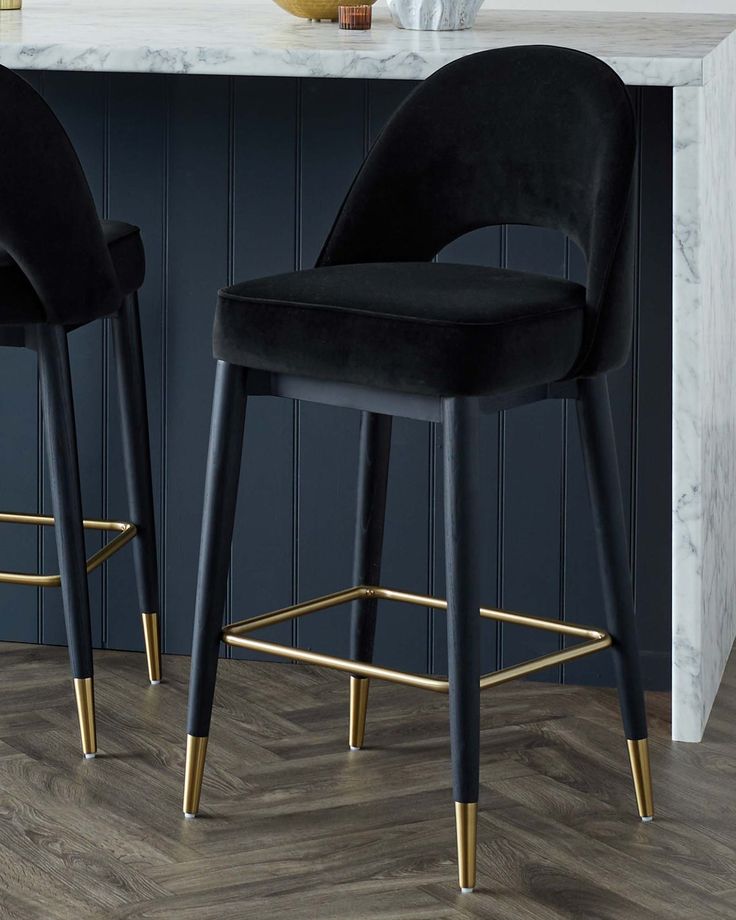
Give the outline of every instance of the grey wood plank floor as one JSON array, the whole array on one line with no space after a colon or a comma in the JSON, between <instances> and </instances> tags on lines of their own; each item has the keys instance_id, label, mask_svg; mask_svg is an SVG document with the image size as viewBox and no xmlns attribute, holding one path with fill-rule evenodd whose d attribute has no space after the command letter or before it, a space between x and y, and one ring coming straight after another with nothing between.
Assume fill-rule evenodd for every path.
<instances>
[{"instance_id":1,"label":"grey wood plank floor","mask_svg":"<svg viewBox=\"0 0 736 920\"><path fill-rule=\"evenodd\" d=\"M676 745L669 740L669 696L659 693L648 697L657 818L648 826L637 820L615 697L612 691L529 683L494 689L483 695L479 888L471 897L457 894L445 698L377 683L371 688L366 751L350 754L346 748L347 678L307 667L236 661L222 661L200 819L185 823L180 813L188 658L166 658L164 685L147 687L143 656L131 653L96 653L99 759L86 763L80 757L65 649L0 643L0 919L5 920L277 918L281 920L473 920L634 920L736 918L736 658L732 659L703 745Z\"/></svg>"}]
</instances>

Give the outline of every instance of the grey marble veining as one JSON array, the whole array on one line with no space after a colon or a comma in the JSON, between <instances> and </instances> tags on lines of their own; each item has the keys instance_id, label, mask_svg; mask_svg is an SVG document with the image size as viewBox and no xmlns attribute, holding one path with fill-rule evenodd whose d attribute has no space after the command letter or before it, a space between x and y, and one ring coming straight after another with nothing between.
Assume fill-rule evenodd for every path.
<instances>
[{"instance_id":1,"label":"grey marble veining","mask_svg":"<svg viewBox=\"0 0 736 920\"><path fill-rule=\"evenodd\" d=\"M736 17L609 13L502 11L486 0L473 29L457 32L419 32L396 29L382 3L374 8L374 28L367 32L345 32L328 23L312 23L294 18L268 0L211 0L207 4L186 0L25 0L25 9L0 13L0 62L10 67L32 69L366 78L421 79L451 60L475 51L512 44L542 43L564 45L587 51L607 61L631 85L699 85L703 79L703 60L736 26Z\"/></svg>"},{"instance_id":2,"label":"grey marble veining","mask_svg":"<svg viewBox=\"0 0 736 920\"><path fill-rule=\"evenodd\" d=\"M675 90L674 314L673 409L674 433L673 478L673 737L679 740L700 741L736 632L736 335L736 183L733 178L736 161L736 35L731 35L706 62L704 88L681 87Z\"/></svg>"}]
</instances>

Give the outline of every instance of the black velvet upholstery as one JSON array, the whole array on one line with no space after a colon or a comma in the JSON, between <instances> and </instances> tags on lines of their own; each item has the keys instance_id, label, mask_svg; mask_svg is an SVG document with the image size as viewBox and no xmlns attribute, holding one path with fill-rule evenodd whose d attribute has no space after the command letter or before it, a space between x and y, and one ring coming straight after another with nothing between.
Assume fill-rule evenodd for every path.
<instances>
[{"instance_id":1,"label":"black velvet upholstery","mask_svg":"<svg viewBox=\"0 0 736 920\"><path fill-rule=\"evenodd\" d=\"M47 319L44 308L30 281L7 251L0 246L0 324L14 324L43 322ZM139 289L143 282L145 270L145 259L139 228L123 222L102 220L101 225L104 239L110 254L121 294L129 294Z\"/></svg>"},{"instance_id":2,"label":"black velvet upholstery","mask_svg":"<svg viewBox=\"0 0 736 920\"><path fill-rule=\"evenodd\" d=\"M552 278L482 267L424 262L371 263L320 268L247 282L221 292L215 327L215 354L231 363L290 374L330 378L404 392L451 395L488 393L547 382L564 376L580 352L586 291L582 286Z\"/></svg>"},{"instance_id":3,"label":"black velvet upholstery","mask_svg":"<svg viewBox=\"0 0 736 920\"><path fill-rule=\"evenodd\" d=\"M605 372L625 362L630 348L633 316L631 281L621 270L632 239L627 215L636 145L634 116L626 88L608 65L579 52L544 45L493 50L465 57L441 69L417 87L387 125L368 156L344 202L314 270L250 282L221 291L214 328L215 356L249 366L412 391L453 394L488 393L530 383ZM431 264L433 257L453 240L476 228L505 224L522 224L563 230L581 247L587 261L586 289L556 281L477 268Z\"/></svg>"},{"instance_id":4,"label":"black velvet upholstery","mask_svg":"<svg viewBox=\"0 0 736 920\"><path fill-rule=\"evenodd\" d=\"M125 290L142 278L142 261L136 263L132 251L141 245L118 225L118 232L111 228L107 243L83 171L66 133L43 99L21 78L0 65L0 246L5 253L2 283L8 287L0 292L0 324L44 321L68 326L81 324L117 312L122 302ZM117 272L111 257L118 253ZM23 315L24 304L29 307L29 315ZM28 296L29 290L35 291L35 300ZM8 269L8 257L16 264Z\"/></svg>"}]
</instances>

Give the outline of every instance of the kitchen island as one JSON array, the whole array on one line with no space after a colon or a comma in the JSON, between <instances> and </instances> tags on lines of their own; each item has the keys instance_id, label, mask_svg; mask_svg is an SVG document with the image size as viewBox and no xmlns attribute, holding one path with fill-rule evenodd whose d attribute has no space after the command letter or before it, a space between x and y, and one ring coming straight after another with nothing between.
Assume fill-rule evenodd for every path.
<instances>
[{"instance_id":1,"label":"kitchen island","mask_svg":"<svg viewBox=\"0 0 736 920\"><path fill-rule=\"evenodd\" d=\"M212 372L209 339L215 291L222 283L310 264L366 148L415 81L468 52L514 44L558 44L590 52L608 62L631 87L642 130L636 336L633 360L614 382L621 461L630 509L631 551L649 686L663 686L671 648L673 737L700 740L736 630L736 17L498 11L486 4L472 32L421 33L396 30L379 4L370 33L341 32L332 24L297 21L266 0L191 2L96 0L27 0L23 11L0 12L0 63L25 73L55 108L80 152L101 212L142 225L150 265L143 300L163 564L165 648L185 653L190 633ZM351 413L285 404L253 409L248 422L261 432L246 461L229 611L238 618L343 587L349 582L357 425ZM594 623L600 604L576 435L563 407L529 407L518 422L498 417L484 434L490 481L486 498L489 602ZM432 427L408 422L396 432L385 583L441 594L440 511L434 496L442 448ZM86 513L124 509L106 332L90 328L72 336ZM32 356L4 353L0 362L0 422L8 449L0 460L0 503L5 511L44 507L47 492L38 447L38 405ZM476 260L579 277L583 268L569 242L524 228L494 229L451 246L446 258ZM136 616L125 608L130 560L116 560L91 583L99 645L135 647ZM0 639L63 642L58 599L12 588L0 596ZM402 641L378 645L386 663L415 670L442 670L442 631L434 616L391 612ZM49 538L0 534L0 553L19 568L53 563ZM335 613L280 639L345 651ZM495 665L547 650L498 631L488 637L487 655ZM556 679L606 682L611 676L598 665L580 663ZM666 623L667 650L649 640Z\"/></svg>"}]
</instances>

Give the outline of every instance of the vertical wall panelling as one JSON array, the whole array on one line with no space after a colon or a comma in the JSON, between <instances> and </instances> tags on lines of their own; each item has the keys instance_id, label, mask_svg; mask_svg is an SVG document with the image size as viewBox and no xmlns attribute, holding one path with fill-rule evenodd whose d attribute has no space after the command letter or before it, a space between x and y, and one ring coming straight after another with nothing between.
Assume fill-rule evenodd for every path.
<instances>
[{"instance_id":1,"label":"vertical wall panelling","mask_svg":"<svg viewBox=\"0 0 736 920\"><path fill-rule=\"evenodd\" d=\"M165 574L166 648L173 652L186 652L190 645L197 568L204 478L214 373L211 345L211 329L217 289L229 280L230 86L229 78L184 76L171 78L168 150L167 292L165 405L166 417L166 468L164 532L165 546L164 570Z\"/></svg>"},{"instance_id":2,"label":"vertical wall panelling","mask_svg":"<svg viewBox=\"0 0 736 920\"><path fill-rule=\"evenodd\" d=\"M294 270L296 246L295 206L298 163L297 159L298 81L289 79L246 78L234 80L232 123L233 140L232 245L233 277L237 281ZM291 401L259 396L248 401L244 454L232 558L232 618L240 619L292 603L294 503L293 474L294 407ZM263 631L263 637L287 645L291 644L292 623L282 623ZM256 653L233 651L236 657L261 657Z\"/></svg>"},{"instance_id":3,"label":"vertical wall panelling","mask_svg":"<svg viewBox=\"0 0 736 920\"><path fill-rule=\"evenodd\" d=\"M670 681L671 651L670 628L671 544L663 525L671 511L671 464L662 447L671 443L671 378L672 345L671 334L671 219L669 206L672 184L671 159L672 115L671 91L665 88L654 88L641 93L641 134L642 138L640 235L638 259L639 307L637 357L638 400L632 411L636 420L636 483L634 566L638 630L643 652L645 681L652 687L667 687Z\"/></svg>"},{"instance_id":4,"label":"vertical wall panelling","mask_svg":"<svg viewBox=\"0 0 736 920\"><path fill-rule=\"evenodd\" d=\"M641 131L640 160L638 167L638 250L634 274L636 315L632 357L622 369L611 375L611 393L633 568L639 634L643 653L645 685L655 689L669 686L670 648L670 539L661 537L670 505L670 461L663 448L671 443L671 171L671 92L666 89L631 90ZM602 596L576 422L571 417L568 421L569 448L566 561L566 610L568 619L603 624ZM572 663L565 670L565 681L610 684L614 677L608 656L597 656ZM573 280L580 280L581 265L572 269Z\"/></svg>"},{"instance_id":5,"label":"vertical wall panelling","mask_svg":"<svg viewBox=\"0 0 736 920\"><path fill-rule=\"evenodd\" d=\"M5 511L36 512L38 499L38 458L37 365L35 353L19 349L4 349L0 354L0 429L2 433L2 448L0 452L0 507ZM20 585L0 585L1 634L3 639L36 643L39 639L38 589ZM0 534L0 566L7 571L35 572L39 566L39 536L35 528L2 524Z\"/></svg>"},{"instance_id":6,"label":"vertical wall panelling","mask_svg":"<svg viewBox=\"0 0 736 920\"><path fill-rule=\"evenodd\" d=\"M163 392L161 373L165 227L164 218L165 196L166 116L168 77L133 74L112 74L109 78L108 123L108 196L110 217L140 225L146 253L146 279L140 295L140 309L145 361L155 506L160 544L161 540L161 447ZM106 568L105 642L109 647L143 648L134 571L130 551L112 557ZM122 461L116 374L111 333L107 340L106 504L105 514L110 520L129 520L129 513Z\"/></svg>"},{"instance_id":7,"label":"vertical wall panelling","mask_svg":"<svg viewBox=\"0 0 736 920\"><path fill-rule=\"evenodd\" d=\"M356 488L356 472L359 416L356 412L303 403L299 411L298 580L299 600L314 597L350 584L352 572L352 550ZM301 161L301 262L305 268L313 265L339 206L364 155L366 127L366 94L364 81L307 79L302 82L300 151ZM300 646L345 654L349 648L346 610L339 609L308 618L298 624L297 636Z\"/></svg>"},{"instance_id":8,"label":"vertical wall panelling","mask_svg":"<svg viewBox=\"0 0 736 920\"><path fill-rule=\"evenodd\" d=\"M370 143L413 86L410 82L65 73L27 75L42 90L73 138L101 213L141 225L147 254L147 278L141 298L161 560L165 651L189 651L213 376L211 328L217 288L225 283L313 265L335 213ZM228 615L239 618L346 586L351 582L359 413L260 397L249 406ZM635 275L637 318L633 358L610 379L648 686L666 687L669 679L670 612L669 495L670 455L670 333L671 97L669 89L631 90L641 125L639 241ZM602 622L602 599L575 413L553 402L487 417L482 426L485 601L592 624ZM395 421L382 582L443 596L442 439L432 425L401 419ZM86 514L126 517L127 504L121 467L114 365L103 323L70 335ZM46 506L34 357L31 353L4 350L0 364L0 418L6 447L0 459L0 503L9 510ZM441 260L507 266L584 280L585 263L577 249L558 234L527 228L485 229L458 239L438 256ZM391 666L445 672L445 615L383 604L379 618L376 659ZM132 559L125 551L90 579L95 641L110 647L141 648ZM59 592L2 587L0 639L64 642ZM341 653L347 651L348 615L343 609L272 629L276 640ZM484 625L484 670L557 647L555 636ZM52 533L6 527L0 529L0 564L7 568L55 567ZM611 683L607 656L597 656L543 676L568 682Z\"/></svg>"}]
</instances>

